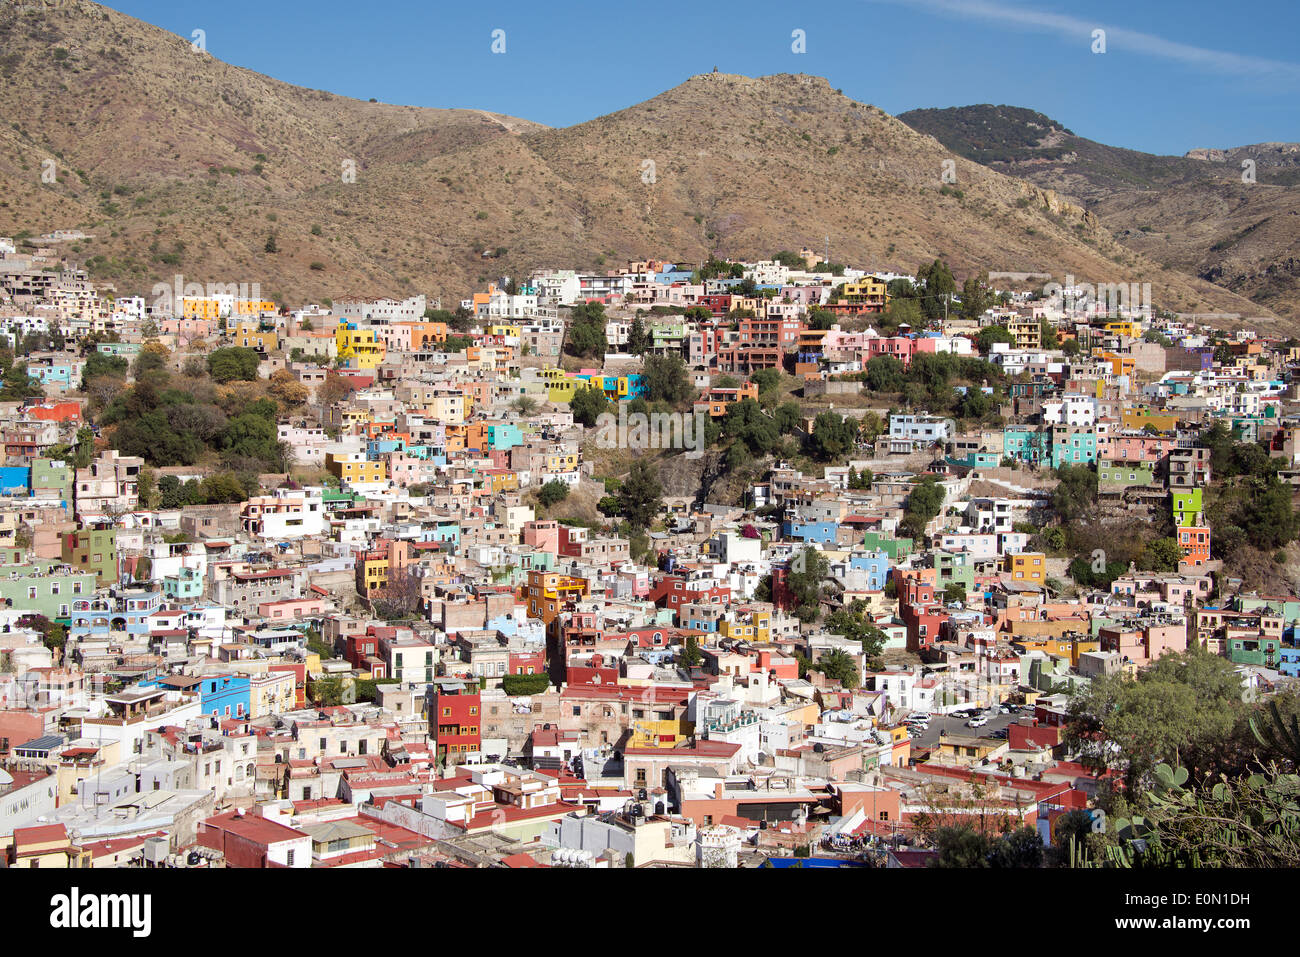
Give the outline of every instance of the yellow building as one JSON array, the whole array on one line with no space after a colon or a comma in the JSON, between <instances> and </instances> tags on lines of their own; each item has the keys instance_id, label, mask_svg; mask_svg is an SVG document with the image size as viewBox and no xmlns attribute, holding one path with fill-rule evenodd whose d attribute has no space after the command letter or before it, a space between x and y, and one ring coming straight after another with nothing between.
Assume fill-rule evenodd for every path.
<instances>
[{"instance_id":1,"label":"yellow building","mask_svg":"<svg viewBox=\"0 0 1300 957\"><path fill-rule=\"evenodd\" d=\"M250 676L250 718L254 719L270 715L287 713L296 709L296 685L297 677L293 672L281 671L267 671L266 673Z\"/></svg>"},{"instance_id":2,"label":"yellow building","mask_svg":"<svg viewBox=\"0 0 1300 957\"><path fill-rule=\"evenodd\" d=\"M1150 425L1158 431L1163 432L1172 432L1178 427L1179 419L1178 414L1167 414L1155 413L1148 409L1137 409L1123 408L1121 412L1121 422L1123 428L1139 431L1143 430L1145 426Z\"/></svg>"},{"instance_id":3,"label":"yellow building","mask_svg":"<svg viewBox=\"0 0 1300 957\"><path fill-rule=\"evenodd\" d=\"M467 403L465 393L459 390L438 390L428 403L427 407L431 416L444 424L460 424L464 422Z\"/></svg>"},{"instance_id":4,"label":"yellow building","mask_svg":"<svg viewBox=\"0 0 1300 957\"><path fill-rule=\"evenodd\" d=\"M46 824L14 829L11 839L12 867L20 869L48 869L87 868L92 866L92 850L73 845L64 824Z\"/></svg>"},{"instance_id":5,"label":"yellow building","mask_svg":"<svg viewBox=\"0 0 1300 957\"><path fill-rule=\"evenodd\" d=\"M1134 338L1140 338L1143 334L1142 326L1140 322L1136 321L1114 321L1107 322L1104 328L1107 333L1114 335L1119 335Z\"/></svg>"},{"instance_id":6,"label":"yellow building","mask_svg":"<svg viewBox=\"0 0 1300 957\"><path fill-rule=\"evenodd\" d=\"M493 473L489 477L491 490L493 494L507 491L517 491L519 487L518 474L511 470L501 470Z\"/></svg>"},{"instance_id":7,"label":"yellow building","mask_svg":"<svg viewBox=\"0 0 1300 957\"><path fill-rule=\"evenodd\" d=\"M1045 570L1046 557L1044 553L1020 553L1006 556L1006 570L1016 583L1025 584L1043 585L1046 579Z\"/></svg>"},{"instance_id":8,"label":"yellow building","mask_svg":"<svg viewBox=\"0 0 1300 957\"><path fill-rule=\"evenodd\" d=\"M1041 322L1036 319L1017 318L1008 320L1006 327L1009 333L1013 336L1015 349L1040 349L1042 344L1042 329Z\"/></svg>"},{"instance_id":9,"label":"yellow building","mask_svg":"<svg viewBox=\"0 0 1300 957\"><path fill-rule=\"evenodd\" d=\"M557 404L569 404L578 388L585 388L590 384L586 381L568 377L559 369L544 369L539 371L539 378L546 383L548 390L547 401Z\"/></svg>"},{"instance_id":10,"label":"yellow building","mask_svg":"<svg viewBox=\"0 0 1300 957\"><path fill-rule=\"evenodd\" d=\"M373 370L382 363L386 355L386 347L383 341L377 338L374 329L360 329L349 323L341 322L335 332L336 345L338 358L352 368L360 370Z\"/></svg>"},{"instance_id":11,"label":"yellow building","mask_svg":"<svg viewBox=\"0 0 1300 957\"><path fill-rule=\"evenodd\" d=\"M209 296L207 297L180 297L178 310L181 316L190 319L209 319L214 321L227 316L258 316L265 312L276 313L277 307L273 301L246 299L237 299Z\"/></svg>"},{"instance_id":12,"label":"yellow building","mask_svg":"<svg viewBox=\"0 0 1300 957\"><path fill-rule=\"evenodd\" d=\"M887 291L887 285L884 280L874 276L866 276L856 282L847 282L842 287L841 294L844 300L851 304L864 304L885 306L888 298Z\"/></svg>"},{"instance_id":13,"label":"yellow building","mask_svg":"<svg viewBox=\"0 0 1300 957\"><path fill-rule=\"evenodd\" d=\"M240 322L231 334L236 346L250 348L269 353L279 349L279 339L277 333L273 330L261 331L257 323Z\"/></svg>"},{"instance_id":14,"label":"yellow building","mask_svg":"<svg viewBox=\"0 0 1300 957\"><path fill-rule=\"evenodd\" d=\"M387 481L386 463L381 461L368 461L362 453L352 453L344 454L326 453L325 460L326 470L340 480L352 484L379 484Z\"/></svg>"},{"instance_id":15,"label":"yellow building","mask_svg":"<svg viewBox=\"0 0 1300 957\"><path fill-rule=\"evenodd\" d=\"M654 720L632 719L630 733L625 746L629 748L657 748L672 749L689 736L693 729L693 722L658 719Z\"/></svg>"},{"instance_id":16,"label":"yellow building","mask_svg":"<svg viewBox=\"0 0 1300 957\"><path fill-rule=\"evenodd\" d=\"M547 455L545 470L554 473L562 473L574 471L578 468L579 453L575 452Z\"/></svg>"},{"instance_id":17,"label":"yellow building","mask_svg":"<svg viewBox=\"0 0 1300 957\"><path fill-rule=\"evenodd\" d=\"M1071 667L1077 667L1081 653L1100 651L1100 640L1081 636L1064 635L1059 637L1035 637L1017 638L1012 645L1021 648L1025 653L1040 651L1047 655L1069 660Z\"/></svg>"},{"instance_id":18,"label":"yellow building","mask_svg":"<svg viewBox=\"0 0 1300 957\"><path fill-rule=\"evenodd\" d=\"M1115 376L1130 375L1134 373L1136 366L1136 362L1133 357L1124 355L1118 355L1114 353L1106 352L1100 357L1105 361L1109 362L1112 367L1112 372Z\"/></svg>"}]
</instances>

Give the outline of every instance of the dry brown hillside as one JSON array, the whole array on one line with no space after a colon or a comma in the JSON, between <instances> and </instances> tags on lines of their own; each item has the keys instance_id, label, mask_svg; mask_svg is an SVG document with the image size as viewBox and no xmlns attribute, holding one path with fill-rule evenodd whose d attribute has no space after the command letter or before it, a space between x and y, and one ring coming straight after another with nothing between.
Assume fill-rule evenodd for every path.
<instances>
[{"instance_id":1,"label":"dry brown hillside","mask_svg":"<svg viewBox=\"0 0 1300 957\"><path fill-rule=\"evenodd\" d=\"M652 255L699 261L709 254L764 258L779 249L830 244L834 261L909 272L938 256L948 259L959 278L974 270L1050 272L1092 282L1151 282L1157 303L1182 311L1240 313L1268 327L1271 313L1210 283L1154 264L1116 241L1096 217L1057 195L963 159L872 106L854 102L815 77L700 75L645 103L571 128L557 129L474 110L440 110L365 103L285 84L194 52L186 40L89 2L69 2L37 10L0 6L0 108L11 123L0 129L0 234L77 227L96 236L77 248L95 277L115 280L121 292L141 292L179 272L192 281L252 282L294 303L332 296L424 293L457 300L482 279L549 266L594 267ZM59 183L41 184L42 161L57 160ZM954 162L957 182L941 192L944 161ZM342 181L346 161L356 163L355 183ZM271 233L279 252L263 252Z\"/></svg>"}]
</instances>

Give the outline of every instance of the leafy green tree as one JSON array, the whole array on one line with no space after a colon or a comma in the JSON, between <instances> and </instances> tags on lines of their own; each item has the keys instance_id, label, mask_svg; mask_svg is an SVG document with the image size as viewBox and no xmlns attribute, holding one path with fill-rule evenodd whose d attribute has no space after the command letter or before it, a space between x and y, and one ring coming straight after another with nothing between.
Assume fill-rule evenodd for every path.
<instances>
[{"instance_id":1,"label":"leafy green tree","mask_svg":"<svg viewBox=\"0 0 1300 957\"><path fill-rule=\"evenodd\" d=\"M991 846L990 838L970 827L958 826L945 826L935 829L930 839L938 852L931 865L937 868L981 869L990 867L989 861Z\"/></svg>"},{"instance_id":2,"label":"leafy green tree","mask_svg":"<svg viewBox=\"0 0 1300 957\"><path fill-rule=\"evenodd\" d=\"M28 367L26 362L16 362L3 376L3 383L0 387L0 401L22 401L30 398L43 396L44 391L40 381L28 374Z\"/></svg>"},{"instance_id":3,"label":"leafy green tree","mask_svg":"<svg viewBox=\"0 0 1300 957\"><path fill-rule=\"evenodd\" d=\"M1176 571L1183 557L1182 550L1179 546L1176 539L1167 537L1148 542L1143 548L1138 559L1138 564L1142 569L1163 572L1169 572Z\"/></svg>"},{"instance_id":4,"label":"leafy green tree","mask_svg":"<svg viewBox=\"0 0 1300 957\"><path fill-rule=\"evenodd\" d=\"M665 356L648 356L645 360L643 374L648 397L653 402L662 401L677 406L693 398L694 390L683 359L678 353Z\"/></svg>"},{"instance_id":5,"label":"leafy green tree","mask_svg":"<svg viewBox=\"0 0 1300 957\"><path fill-rule=\"evenodd\" d=\"M1134 680L1122 674L1098 677L1074 695L1067 711L1066 746L1080 755L1081 762L1097 771L1114 770L1122 774L1129 791L1148 787L1156 764L1163 762L1208 774L1220 767L1236 767L1243 734L1235 733L1244 712L1241 684L1230 662L1193 646L1181 654L1167 653Z\"/></svg>"},{"instance_id":6,"label":"leafy green tree","mask_svg":"<svg viewBox=\"0 0 1300 957\"><path fill-rule=\"evenodd\" d=\"M1041 836L1034 827L1021 827L993 842L988 857L990 868L1038 868L1042 866L1044 857L1044 847Z\"/></svg>"},{"instance_id":7,"label":"leafy green tree","mask_svg":"<svg viewBox=\"0 0 1300 957\"><path fill-rule=\"evenodd\" d=\"M813 621L821 614L820 601L825 581L829 574L829 563L819 550L807 546L792 559L787 577L787 587L795 601L795 614L803 621Z\"/></svg>"},{"instance_id":8,"label":"leafy green tree","mask_svg":"<svg viewBox=\"0 0 1300 957\"><path fill-rule=\"evenodd\" d=\"M628 476L623 482L618 493L619 511L631 526L637 529L646 529L651 525L662 506L662 487L652 465L643 460L637 460L632 465Z\"/></svg>"},{"instance_id":9,"label":"leafy green tree","mask_svg":"<svg viewBox=\"0 0 1300 957\"><path fill-rule=\"evenodd\" d=\"M685 667L691 667L700 665L703 660L703 656L699 649L697 639L692 635L688 635L682 650L678 658L678 663Z\"/></svg>"},{"instance_id":10,"label":"leafy green tree","mask_svg":"<svg viewBox=\"0 0 1300 957\"><path fill-rule=\"evenodd\" d=\"M861 681L859 670L854 658L840 648L834 648L822 656L813 667L828 678L839 682L846 689L853 689L858 687Z\"/></svg>"},{"instance_id":11,"label":"leafy green tree","mask_svg":"<svg viewBox=\"0 0 1300 957\"><path fill-rule=\"evenodd\" d=\"M1014 344L1016 338L1006 327L998 324L992 324L981 329L976 336L975 343L981 354L986 355L992 350L993 344L998 343Z\"/></svg>"},{"instance_id":12,"label":"leafy green tree","mask_svg":"<svg viewBox=\"0 0 1300 957\"><path fill-rule=\"evenodd\" d=\"M923 267L918 272L918 281L924 288L921 303L922 312L927 319L942 319L948 314L953 296L956 290L956 283L946 263L936 259L929 267Z\"/></svg>"},{"instance_id":13,"label":"leafy green tree","mask_svg":"<svg viewBox=\"0 0 1300 957\"><path fill-rule=\"evenodd\" d=\"M973 275L967 278L963 285L961 307L962 314L966 319L976 320L992 305L993 297L987 283L987 274L983 275Z\"/></svg>"},{"instance_id":14,"label":"leafy green tree","mask_svg":"<svg viewBox=\"0 0 1300 957\"><path fill-rule=\"evenodd\" d=\"M565 349L569 354L580 357L595 357L604 355L608 347L606 332L607 319L603 304L596 302L579 304L573 307L570 313L565 341Z\"/></svg>"},{"instance_id":15,"label":"leafy green tree","mask_svg":"<svg viewBox=\"0 0 1300 957\"><path fill-rule=\"evenodd\" d=\"M1057 468L1056 475L1058 483L1052 494L1051 500L1053 509L1063 523L1068 524L1081 519L1089 513L1097 501L1098 489L1098 473L1088 465L1066 465Z\"/></svg>"},{"instance_id":16,"label":"leafy green tree","mask_svg":"<svg viewBox=\"0 0 1300 957\"><path fill-rule=\"evenodd\" d=\"M857 422L828 410L819 414L815 419L809 443L812 454L817 458L824 461L833 461L843 458L851 452L856 441L858 431Z\"/></svg>"},{"instance_id":17,"label":"leafy green tree","mask_svg":"<svg viewBox=\"0 0 1300 957\"><path fill-rule=\"evenodd\" d=\"M539 491L539 501L545 508L558 503L569 497L569 485L561 480L553 480L544 484Z\"/></svg>"},{"instance_id":18,"label":"leafy green tree","mask_svg":"<svg viewBox=\"0 0 1300 957\"><path fill-rule=\"evenodd\" d=\"M840 608L828 615L825 624L828 631L860 642L865 656L869 659L877 658L881 653L887 640L885 633L865 618L866 603L856 599L848 608Z\"/></svg>"},{"instance_id":19,"label":"leafy green tree","mask_svg":"<svg viewBox=\"0 0 1300 957\"><path fill-rule=\"evenodd\" d=\"M907 499L904 516L899 526L902 531L913 539L919 539L924 535L926 526L939 514L946 496L946 492L942 484L933 476L926 476L913 484Z\"/></svg>"},{"instance_id":20,"label":"leafy green tree","mask_svg":"<svg viewBox=\"0 0 1300 957\"><path fill-rule=\"evenodd\" d=\"M629 330L628 341L628 350L630 354L641 356L645 354L651 343L640 311L634 317Z\"/></svg>"},{"instance_id":21,"label":"leafy green tree","mask_svg":"<svg viewBox=\"0 0 1300 957\"><path fill-rule=\"evenodd\" d=\"M905 370L902 362L894 356L882 355L868 360L865 369L867 386L874 392L897 392L901 390L905 382Z\"/></svg>"},{"instance_id":22,"label":"leafy green tree","mask_svg":"<svg viewBox=\"0 0 1300 957\"><path fill-rule=\"evenodd\" d=\"M576 389L570 401L570 407L575 421L587 427L594 427L599 416L609 410L610 404L608 399L603 391L599 386L592 385L582 388Z\"/></svg>"},{"instance_id":23,"label":"leafy green tree","mask_svg":"<svg viewBox=\"0 0 1300 957\"><path fill-rule=\"evenodd\" d=\"M224 347L213 350L208 356L207 361L209 373L215 381L222 383L238 380L249 381L256 381L260 358L254 349L243 347Z\"/></svg>"}]
</instances>

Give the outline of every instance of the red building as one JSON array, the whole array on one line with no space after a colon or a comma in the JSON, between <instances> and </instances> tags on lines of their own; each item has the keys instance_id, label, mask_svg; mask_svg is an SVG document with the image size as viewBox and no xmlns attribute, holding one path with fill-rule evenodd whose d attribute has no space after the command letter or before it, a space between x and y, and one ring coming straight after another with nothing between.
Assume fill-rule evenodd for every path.
<instances>
[{"instance_id":1,"label":"red building","mask_svg":"<svg viewBox=\"0 0 1300 957\"><path fill-rule=\"evenodd\" d=\"M544 652L538 651L536 652L511 652L508 657L507 673L515 675L532 674L543 674L546 670L545 661L546 657Z\"/></svg>"},{"instance_id":2,"label":"red building","mask_svg":"<svg viewBox=\"0 0 1300 957\"><path fill-rule=\"evenodd\" d=\"M38 420L77 423L81 422L81 407L79 402L71 401L64 402L54 402L31 406L24 410L25 415Z\"/></svg>"},{"instance_id":3,"label":"red building","mask_svg":"<svg viewBox=\"0 0 1300 957\"><path fill-rule=\"evenodd\" d=\"M481 750L481 698L477 684L457 679L441 678L433 683L429 710L430 736L434 739L437 758L446 765L461 763L470 755L477 755Z\"/></svg>"},{"instance_id":4,"label":"red building","mask_svg":"<svg viewBox=\"0 0 1300 957\"><path fill-rule=\"evenodd\" d=\"M676 612L681 605L691 603L714 604L726 604L730 602L731 595L729 586L715 583L712 579L691 581L685 575L664 575L652 589L648 598L658 606L668 608Z\"/></svg>"}]
</instances>

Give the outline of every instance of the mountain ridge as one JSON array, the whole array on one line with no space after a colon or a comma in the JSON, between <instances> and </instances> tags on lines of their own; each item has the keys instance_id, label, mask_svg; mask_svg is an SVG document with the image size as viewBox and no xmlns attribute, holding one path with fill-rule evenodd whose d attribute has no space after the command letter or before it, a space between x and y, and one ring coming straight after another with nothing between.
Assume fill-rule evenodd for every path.
<instances>
[{"instance_id":1,"label":"mountain ridge","mask_svg":"<svg viewBox=\"0 0 1300 957\"><path fill-rule=\"evenodd\" d=\"M698 261L712 254L757 258L830 239L833 259L869 268L912 272L922 263L945 257L959 275L986 270L1067 273L1100 281L1152 281L1156 301L1180 311L1240 313L1271 324L1277 316L1203 280L1163 268L1120 244L1091 210L1056 191L973 163L873 106L851 100L818 76L699 74L651 99L570 127L555 128L488 111L372 104L298 87L195 53L184 39L85 0L37 11L0 8L0 107L19 120L0 128L0 233L78 227L96 238L69 247L98 279L113 281L121 293L144 291L180 272L196 280L258 282L264 294L294 301L425 292L453 301L487 280L543 267L597 268L654 255ZM40 182L42 164L54 158L58 182Z\"/></svg>"}]
</instances>

